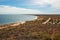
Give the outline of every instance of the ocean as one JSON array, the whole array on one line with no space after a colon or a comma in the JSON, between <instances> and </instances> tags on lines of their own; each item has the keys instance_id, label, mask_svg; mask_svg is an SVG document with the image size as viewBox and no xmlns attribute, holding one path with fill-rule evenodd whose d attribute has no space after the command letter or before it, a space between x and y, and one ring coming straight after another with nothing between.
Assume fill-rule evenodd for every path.
<instances>
[{"instance_id":1,"label":"ocean","mask_svg":"<svg viewBox=\"0 0 60 40\"><path fill-rule=\"evenodd\" d=\"M0 26L2 24L6 24L18 22L27 21L32 20L37 16L29 15L24 14L26 15L20 14L0 14Z\"/></svg>"}]
</instances>

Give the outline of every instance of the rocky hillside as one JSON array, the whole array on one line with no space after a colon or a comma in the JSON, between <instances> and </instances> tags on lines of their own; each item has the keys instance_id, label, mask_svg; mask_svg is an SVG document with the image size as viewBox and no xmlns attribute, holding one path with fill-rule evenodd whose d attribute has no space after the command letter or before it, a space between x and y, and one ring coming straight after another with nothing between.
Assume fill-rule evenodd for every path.
<instances>
[{"instance_id":1,"label":"rocky hillside","mask_svg":"<svg viewBox=\"0 0 60 40\"><path fill-rule=\"evenodd\" d=\"M8 25L3 25L0 27L6 27L4 28L0 28L0 40L60 40L60 16L56 17L58 16L38 16L37 19L29 21L27 21L21 24L22 23L18 23L18 25L13 24L15 23ZM14 25L15 25L15 26L14 27Z\"/></svg>"}]
</instances>

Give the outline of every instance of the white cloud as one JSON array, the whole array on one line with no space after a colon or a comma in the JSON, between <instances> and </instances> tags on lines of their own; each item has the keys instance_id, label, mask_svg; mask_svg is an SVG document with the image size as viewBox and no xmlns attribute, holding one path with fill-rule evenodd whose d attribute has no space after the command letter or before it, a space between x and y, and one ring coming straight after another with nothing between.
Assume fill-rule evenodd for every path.
<instances>
[{"instance_id":1,"label":"white cloud","mask_svg":"<svg viewBox=\"0 0 60 40\"><path fill-rule=\"evenodd\" d=\"M56 12L50 13L45 13L38 10L29 9L23 8L19 8L10 6L0 5L0 14L60 14L58 13L54 13Z\"/></svg>"},{"instance_id":2,"label":"white cloud","mask_svg":"<svg viewBox=\"0 0 60 40\"><path fill-rule=\"evenodd\" d=\"M41 12L37 10L29 9L24 8L20 8L9 6L0 5L0 14L10 14L8 13L13 14L40 14Z\"/></svg>"},{"instance_id":3,"label":"white cloud","mask_svg":"<svg viewBox=\"0 0 60 40\"><path fill-rule=\"evenodd\" d=\"M32 0L31 3L33 5L38 5L43 6L47 4L49 4L54 8L59 8L60 10L60 0Z\"/></svg>"},{"instance_id":4,"label":"white cloud","mask_svg":"<svg viewBox=\"0 0 60 40\"><path fill-rule=\"evenodd\" d=\"M60 9L60 0L52 0L51 4L52 6L52 7Z\"/></svg>"}]
</instances>

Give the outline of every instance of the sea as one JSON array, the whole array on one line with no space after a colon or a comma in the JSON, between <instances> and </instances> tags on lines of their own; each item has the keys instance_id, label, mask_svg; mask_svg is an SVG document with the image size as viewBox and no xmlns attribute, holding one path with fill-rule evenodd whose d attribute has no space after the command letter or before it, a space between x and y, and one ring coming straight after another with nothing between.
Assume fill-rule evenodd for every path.
<instances>
[{"instance_id":1,"label":"sea","mask_svg":"<svg viewBox=\"0 0 60 40\"><path fill-rule=\"evenodd\" d=\"M32 20L37 16L32 15L20 14L0 14L0 25L12 23L20 22L24 21L28 21Z\"/></svg>"}]
</instances>

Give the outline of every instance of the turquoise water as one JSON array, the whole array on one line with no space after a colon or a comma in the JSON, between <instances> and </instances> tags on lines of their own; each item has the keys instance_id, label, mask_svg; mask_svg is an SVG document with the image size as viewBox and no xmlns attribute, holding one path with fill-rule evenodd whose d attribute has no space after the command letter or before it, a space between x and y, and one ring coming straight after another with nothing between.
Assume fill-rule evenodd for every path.
<instances>
[{"instance_id":1,"label":"turquoise water","mask_svg":"<svg viewBox=\"0 0 60 40\"><path fill-rule=\"evenodd\" d=\"M34 17L35 19L35 16L29 15L23 15L19 14L21 15L17 14L0 14L0 24L5 24L17 22L25 21L32 20Z\"/></svg>"}]
</instances>

